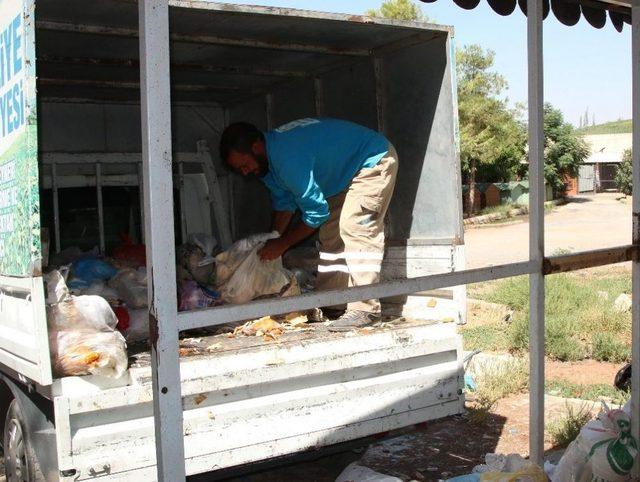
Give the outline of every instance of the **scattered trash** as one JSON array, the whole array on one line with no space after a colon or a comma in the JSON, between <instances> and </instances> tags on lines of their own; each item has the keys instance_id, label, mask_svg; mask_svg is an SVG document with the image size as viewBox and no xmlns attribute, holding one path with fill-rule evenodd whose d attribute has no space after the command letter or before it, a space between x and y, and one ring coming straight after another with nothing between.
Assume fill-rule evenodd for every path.
<instances>
[{"instance_id":1,"label":"scattered trash","mask_svg":"<svg viewBox=\"0 0 640 482\"><path fill-rule=\"evenodd\" d=\"M355 462L347 466L338 477L335 482L402 482L402 479L387 475L382 474L363 466L359 465Z\"/></svg>"},{"instance_id":2,"label":"scattered trash","mask_svg":"<svg viewBox=\"0 0 640 482\"><path fill-rule=\"evenodd\" d=\"M292 276L284 269L281 258L270 261L262 261L256 253L268 240L279 237L279 233L275 232L250 236L235 243L226 251L216 256L216 287L220 291L223 302L235 304L248 302L260 296L278 294L286 286L290 284Z\"/></svg>"},{"instance_id":3,"label":"scattered trash","mask_svg":"<svg viewBox=\"0 0 640 482\"><path fill-rule=\"evenodd\" d=\"M218 342L210 345L206 347L206 351L209 352L213 352L222 348L222 344Z\"/></svg>"},{"instance_id":4,"label":"scattered trash","mask_svg":"<svg viewBox=\"0 0 640 482\"><path fill-rule=\"evenodd\" d=\"M201 393L201 394L196 395L194 398L194 403L197 405L199 405L207 399L207 397L206 395Z\"/></svg>"},{"instance_id":5,"label":"scattered trash","mask_svg":"<svg viewBox=\"0 0 640 482\"><path fill-rule=\"evenodd\" d=\"M266 316L262 318L248 322L241 326L236 328L233 333L234 335L255 336L267 336L273 339L278 338L283 332L283 326L270 316Z\"/></svg>"},{"instance_id":6,"label":"scattered trash","mask_svg":"<svg viewBox=\"0 0 640 482\"><path fill-rule=\"evenodd\" d=\"M276 359L268 360L266 363L267 366L278 366L284 364L285 362L283 359L279 358L274 358Z\"/></svg>"},{"instance_id":7,"label":"scattered trash","mask_svg":"<svg viewBox=\"0 0 640 482\"><path fill-rule=\"evenodd\" d=\"M310 320L307 315L300 312L293 312L285 315L285 321L293 327L296 327L304 325Z\"/></svg>"},{"instance_id":8,"label":"scattered trash","mask_svg":"<svg viewBox=\"0 0 640 482\"><path fill-rule=\"evenodd\" d=\"M552 482L576 482L596 480L600 482L616 482L627 481L635 463L638 452L637 442L631 434L631 427L628 404L624 409L611 409L603 402L603 409L594 420L589 421L582 429L576 440L570 444L557 466L553 472Z\"/></svg>"},{"instance_id":9,"label":"scattered trash","mask_svg":"<svg viewBox=\"0 0 640 482\"><path fill-rule=\"evenodd\" d=\"M537 465L525 459L518 454L512 454L506 455L490 453L485 456L485 464L474 467L473 472L469 474L448 479L448 482L547 482L547 478L545 472Z\"/></svg>"},{"instance_id":10,"label":"scattered trash","mask_svg":"<svg viewBox=\"0 0 640 482\"><path fill-rule=\"evenodd\" d=\"M59 271L53 271L45 275L47 290L47 316L52 362L56 376L70 376L92 374L114 378L118 378L124 374L128 365L125 339L116 328L118 319L106 300L98 296L71 296L64 280Z\"/></svg>"}]
</instances>

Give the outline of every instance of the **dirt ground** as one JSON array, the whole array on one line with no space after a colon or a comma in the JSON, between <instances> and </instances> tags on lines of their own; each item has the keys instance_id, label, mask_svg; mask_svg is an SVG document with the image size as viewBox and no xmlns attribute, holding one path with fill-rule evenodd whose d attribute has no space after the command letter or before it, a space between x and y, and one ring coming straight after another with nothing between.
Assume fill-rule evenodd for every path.
<instances>
[{"instance_id":1,"label":"dirt ground","mask_svg":"<svg viewBox=\"0 0 640 482\"><path fill-rule=\"evenodd\" d=\"M617 246L631 243L631 203L616 200L620 193L601 193L595 195L572 198L568 204L557 207L545 216L545 248L548 255L560 249L564 250L579 251ZM474 268L520 261L528 259L528 237L529 223L527 217L513 223L467 228L465 232L466 258L467 268Z\"/></svg>"}]
</instances>

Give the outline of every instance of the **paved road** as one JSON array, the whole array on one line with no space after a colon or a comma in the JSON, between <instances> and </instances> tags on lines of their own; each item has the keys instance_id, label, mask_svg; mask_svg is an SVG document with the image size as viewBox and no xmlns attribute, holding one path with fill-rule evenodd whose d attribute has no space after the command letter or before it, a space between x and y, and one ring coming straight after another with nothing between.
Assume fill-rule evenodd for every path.
<instances>
[{"instance_id":1,"label":"paved road","mask_svg":"<svg viewBox=\"0 0 640 482\"><path fill-rule=\"evenodd\" d=\"M551 254L560 249L568 249L573 252L631 244L631 227L632 213L630 199L626 202L615 200L620 194L603 193L595 195L576 198L566 205L558 207L545 216L545 232L546 254ZM529 223L526 219L517 223L470 228L465 233L465 239L467 258L467 268L473 268L526 260L528 256L528 237Z\"/></svg>"}]
</instances>

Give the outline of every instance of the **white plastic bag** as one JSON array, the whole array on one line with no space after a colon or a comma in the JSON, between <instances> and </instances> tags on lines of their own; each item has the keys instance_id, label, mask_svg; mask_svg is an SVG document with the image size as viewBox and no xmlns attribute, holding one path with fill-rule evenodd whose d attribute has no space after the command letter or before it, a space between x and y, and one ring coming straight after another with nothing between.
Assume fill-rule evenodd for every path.
<instances>
[{"instance_id":1,"label":"white plastic bag","mask_svg":"<svg viewBox=\"0 0 640 482\"><path fill-rule=\"evenodd\" d=\"M379 473L371 469L357 464L357 461L347 466L338 477L335 482L402 482L402 479L395 477Z\"/></svg>"},{"instance_id":2,"label":"white plastic bag","mask_svg":"<svg viewBox=\"0 0 640 482\"><path fill-rule=\"evenodd\" d=\"M52 349L54 371L60 376L74 376L90 374L114 378L120 378L126 370L128 365L125 340L118 331L91 331L71 330L57 331L53 330L50 334L50 342Z\"/></svg>"},{"instance_id":3,"label":"white plastic bag","mask_svg":"<svg viewBox=\"0 0 640 482\"><path fill-rule=\"evenodd\" d=\"M601 482L619 482L628 481L638 453L637 443L630 433L631 428L629 414L622 410L611 410L605 406L596 419L589 422L582 428L576 440L570 444L555 470L552 477L552 482L590 482L594 480Z\"/></svg>"},{"instance_id":4,"label":"white plastic bag","mask_svg":"<svg viewBox=\"0 0 640 482\"><path fill-rule=\"evenodd\" d=\"M224 302L235 304L248 302L260 296L278 294L284 287L291 282L292 275L283 267L281 258L270 261L262 261L256 253L263 246L267 240L276 238L280 235L276 232L250 236L237 242L228 250L216 256L216 274L217 290L221 293L221 297Z\"/></svg>"},{"instance_id":5,"label":"white plastic bag","mask_svg":"<svg viewBox=\"0 0 640 482\"><path fill-rule=\"evenodd\" d=\"M143 273L131 268L126 268L119 271L109 282L109 286L117 291L118 295L126 304L129 309L138 309L148 307L148 299L147 286L141 282L146 281L146 269Z\"/></svg>"},{"instance_id":6,"label":"white plastic bag","mask_svg":"<svg viewBox=\"0 0 640 482\"><path fill-rule=\"evenodd\" d=\"M129 326L125 334L126 342L132 343L145 340L149 338L149 313L147 309L141 309L137 310L129 310Z\"/></svg>"},{"instance_id":7,"label":"white plastic bag","mask_svg":"<svg viewBox=\"0 0 640 482\"><path fill-rule=\"evenodd\" d=\"M92 374L115 378L119 378L126 371L128 364L125 339L116 329L118 319L105 299L99 296L70 296L60 272L55 271L45 276L47 287L47 316L52 363L57 376L68 376Z\"/></svg>"}]
</instances>

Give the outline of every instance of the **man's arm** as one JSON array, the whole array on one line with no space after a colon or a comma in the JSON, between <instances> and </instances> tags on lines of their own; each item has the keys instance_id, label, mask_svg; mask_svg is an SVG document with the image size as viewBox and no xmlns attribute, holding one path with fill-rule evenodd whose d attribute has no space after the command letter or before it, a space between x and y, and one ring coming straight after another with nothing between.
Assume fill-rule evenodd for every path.
<instances>
[{"instance_id":1,"label":"man's arm","mask_svg":"<svg viewBox=\"0 0 640 482\"><path fill-rule=\"evenodd\" d=\"M317 228L313 228L302 222L298 222L284 233L280 238L272 239L267 242L264 247L259 250L258 254L263 261L268 261L276 259L284 254L289 248L313 234Z\"/></svg>"},{"instance_id":2,"label":"man's arm","mask_svg":"<svg viewBox=\"0 0 640 482\"><path fill-rule=\"evenodd\" d=\"M274 213L272 229L279 232L281 236L285 233L289 227L292 218L294 213L289 211L275 211Z\"/></svg>"}]
</instances>

